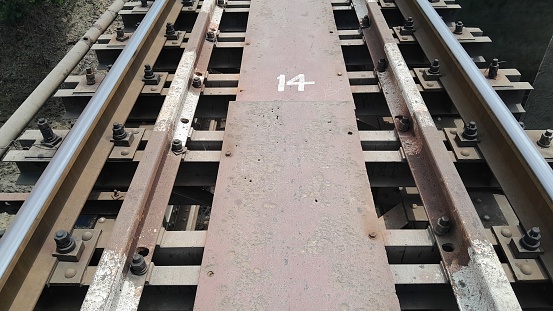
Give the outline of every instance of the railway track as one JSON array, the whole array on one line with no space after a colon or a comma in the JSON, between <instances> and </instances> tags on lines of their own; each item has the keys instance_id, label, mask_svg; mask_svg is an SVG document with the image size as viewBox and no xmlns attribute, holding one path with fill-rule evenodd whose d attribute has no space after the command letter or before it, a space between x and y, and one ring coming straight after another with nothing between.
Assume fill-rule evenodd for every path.
<instances>
[{"instance_id":1,"label":"railway track","mask_svg":"<svg viewBox=\"0 0 553 311\"><path fill-rule=\"evenodd\" d=\"M496 60L485 60L479 53L492 41L473 25L464 25L454 17L460 5L446 0L337 0L313 1L155 0L114 4L125 25L113 35L84 36L80 41L96 51L100 65L81 76L68 76L52 96L62 98L68 118L78 118L71 131L52 130L44 119L38 121L40 130L16 131L0 128L2 140L16 140L2 160L16 163L21 171L18 183L35 185L31 193L1 193L2 209L18 216L0 240L0 310L329 310L493 310L550 309L553 236L551 131L526 131L517 121L524 112L521 99L531 88L515 69L502 68Z\"/></svg>"}]
</instances>

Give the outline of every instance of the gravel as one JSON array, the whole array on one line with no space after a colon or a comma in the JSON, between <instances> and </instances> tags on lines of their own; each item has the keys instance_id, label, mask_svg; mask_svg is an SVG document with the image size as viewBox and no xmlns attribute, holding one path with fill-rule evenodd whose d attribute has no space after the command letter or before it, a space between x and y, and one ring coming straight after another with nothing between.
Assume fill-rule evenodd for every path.
<instances>
[{"instance_id":1,"label":"gravel","mask_svg":"<svg viewBox=\"0 0 553 311\"><path fill-rule=\"evenodd\" d=\"M97 19L111 4L113 0L72 0L60 5L47 3L33 8L23 20L15 24L4 25L0 23L0 127L9 117L67 52L94 23ZM50 99L41 110L37 116L47 118L54 129L69 129L74 120L63 120L64 108L60 99ZM29 192L32 187L15 185L19 172L14 163L0 163L0 192ZM89 52L75 69L72 74L83 74L88 65L94 68L98 65L94 52ZM0 230L7 227L14 215L6 213L0 213ZM122 24L119 18L106 32L111 33L115 31L116 26ZM28 128L36 128L36 124L30 124Z\"/></svg>"}]
</instances>

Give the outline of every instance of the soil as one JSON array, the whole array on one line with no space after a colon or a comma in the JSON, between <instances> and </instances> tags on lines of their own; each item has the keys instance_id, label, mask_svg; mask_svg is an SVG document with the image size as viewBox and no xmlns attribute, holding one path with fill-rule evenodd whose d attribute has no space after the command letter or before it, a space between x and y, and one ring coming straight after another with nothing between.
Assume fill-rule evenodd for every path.
<instances>
[{"instance_id":1,"label":"soil","mask_svg":"<svg viewBox=\"0 0 553 311\"><path fill-rule=\"evenodd\" d=\"M113 0L71 0L61 4L45 4L36 6L20 21L14 24L0 24L0 127L53 68L111 4ZM64 108L60 99L50 99L36 116L47 118L54 129L69 129L75 120L63 120ZM0 192L29 192L32 188L28 186L19 186L15 184L19 172L15 164L0 162ZM87 66L94 68L98 65L94 52L89 52L75 69L72 74L83 74ZM0 213L0 231L5 228L13 217L5 213ZM122 22L117 19L106 32L111 33ZM28 128L37 128L33 121Z\"/></svg>"}]
</instances>

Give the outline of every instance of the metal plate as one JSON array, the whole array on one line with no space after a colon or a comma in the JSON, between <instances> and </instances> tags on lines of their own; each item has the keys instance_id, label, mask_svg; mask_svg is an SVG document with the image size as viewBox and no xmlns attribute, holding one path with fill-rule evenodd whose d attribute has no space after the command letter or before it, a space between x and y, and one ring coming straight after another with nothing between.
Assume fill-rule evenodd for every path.
<instances>
[{"instance_id":1,"label":"metal plate","mask_svg":"<svg viewBox=\"0 0 553 311\"><path fill-rule=\"evenodd\" d=\"M350 102L230 102L223 146L224 155L220 165L194 310L244 310L248 309L287 310L308 306L313 310L390 310L399 309L390 269L388 265L380 225L375 211L354 116L354 110ZM369 239L369 233L377 234L374 239Z\"/></svg>"},{"instance_id":2,"label":"metal plate","mask_svg":"<svg viewBox=\"0 0 553 311\"><path fill-rule=\"evenodd\" d=\"M333 14L331 1L316 1L300 0L283 3L276 1L262 0L264 1L252 1L250 11L240 74L238 101L260 101L283 100L293 101L310 100L339 101L346 100L353 101ZM284 75L284 82L289 81L300 74L304 75L306 83L302 92L297 85L285 85L282 91L278 90L279 76Z\"/></svg>"}]
</instances>

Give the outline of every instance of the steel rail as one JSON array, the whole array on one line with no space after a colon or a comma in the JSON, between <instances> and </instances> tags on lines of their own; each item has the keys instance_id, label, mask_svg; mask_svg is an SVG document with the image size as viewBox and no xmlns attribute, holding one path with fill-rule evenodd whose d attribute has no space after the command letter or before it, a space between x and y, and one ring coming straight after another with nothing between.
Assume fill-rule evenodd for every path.
<instances>
[{"instance_id":1,"label":"steel rail","mask_svg":"<svg viewBox=\"0 0 553 311\"><path fill-rule=\"evenodd\" d=\"M117 17L119 11L123 8L126 1L120 0L116 0L98 19L94 24L81 38L56 66L52 70L10 117L0 129L0 159L8 149L11 144L32 120L44 104L65 80L90 49L99 37Z\"/></svg>"},{"instance_id":2,"label":"steel rail","mask_svg":"<svg viewBox=\"0 0 553 311\"><path fill-rule=\"evenodd\" d=\"M539 256L550 276L553 274L553 235L553 171L538 151L535 143L530 140L493 88L428 1L424 0L410 1L395 1L403 16L413 16L415 23L415 37L429 59L439 58L442 76L440 80L465 122L474 121L478 124L479 148L515 211L523 226L527 228L537 226L548 229L542 231L541 245L543 249L550 250Z\"/></svg>"},{"instance_id":3,"label":"steel rail","mask_svg":"<svg viewBox=\"0 0 553 311\"><path fill-rule=\"evenodd\" d=\"M146 236L139 233L143 228L151 234L155 234L161 223L181 161L181 156L170 153L169 148L174 131L178 126L179 116L190 95L188 89L204 43L207 29L210 23L215 0L205 0L196 20L184 52L180 60L168 94L164 101L150 138L120 210L108 243L104 249L92 281L80 310L132 310L137 309L144 286L145 278L128 273L129 261L138 250L136 248L139 237ZM144 228L144 222L161 215L155 227ZM148 254L152 254L156 239L148 245L139 245L141 250L148 250ZM151 259L150 255L146 259L149 264Z\"/></svg>"},{"instance_id":4,"label":"steel rail","mask_svg":"<svg viewBox=\"0 0 553 311\"><path fill-rule=\"evenodd\" d=\"M483 226L459 175L444 144L438 137L439 133L403 58L378 4L369 0L368 7L370 27L364 27L363 32L373 63L377 64L382 59L386 59L390 67L385 70L381 69L376 72L387 103L396 125L399 138L433 231L438 232L437 223L442 216L451 219L451 229L434 236L460 310L473 310L481 307L487 310L520 310L517 300L492 245L488 240ZM408 127L403 127L401 122L406 120Z\"/></svg>"},{"instance_id":5,"label":"steel rail","mask_svg":"<svg viewBox=\"0 0 553 311\"><path fill-rule=\"evenodd\" d=\"M128 63L133 60L138 49L156 18L168 0L158 0L152 6L135 32L108 74L59 148L19 211L15 219L3 237L0 241L0 252L2 256L0 260L0 290L5 284L6 274L10 273L10 265L16 260L23 251L22 245L29 240L29 236L37 226L34 226L51 199L51 195L57 190L61 179L67 174L67 168L75 161L75 157L80 153L86 139L90 134L90 130L94 127L105 107L106 102L120 82L120 78L126 70Z\"/></svg>"}]
</instances>

